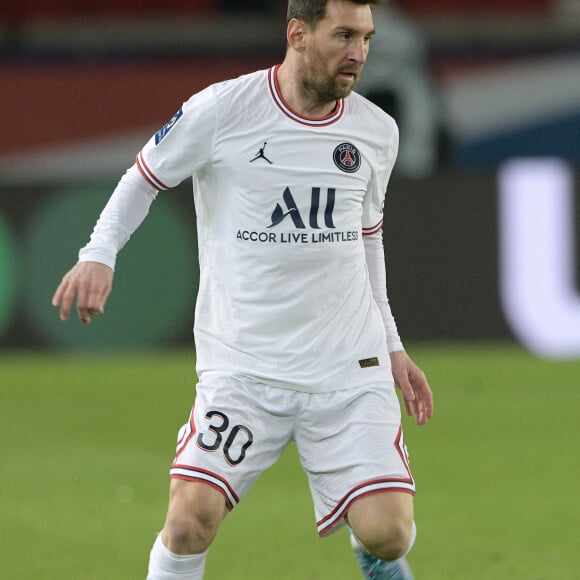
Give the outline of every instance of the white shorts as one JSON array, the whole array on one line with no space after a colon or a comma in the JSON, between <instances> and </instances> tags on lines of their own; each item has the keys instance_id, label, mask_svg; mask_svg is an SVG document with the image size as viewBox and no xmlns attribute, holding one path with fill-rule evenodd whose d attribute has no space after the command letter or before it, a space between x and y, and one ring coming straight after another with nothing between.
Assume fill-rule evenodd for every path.
<instances>
[{"instance_id":1,"label":"white shorts","mask_svg":"<svg viewBox=\"0 0 580 580\"><path fill-rule=\"evenodd\" d=\"M233 508L267 468L273 465L290 442L295 441L302 466L307 475L314 504L319 536L323 536L339 528L352 502L366 495L384 491L399 491L415 494L415 485L410 470L402 432L399 402L393 384L383 383L326 393L312 394L273 387L245 377L215 374L198 383L195 403L188 422L180 429L175 460L170 471L171 478L205 482L224 494L229 509Z\"/></svg>"}]
</instances>

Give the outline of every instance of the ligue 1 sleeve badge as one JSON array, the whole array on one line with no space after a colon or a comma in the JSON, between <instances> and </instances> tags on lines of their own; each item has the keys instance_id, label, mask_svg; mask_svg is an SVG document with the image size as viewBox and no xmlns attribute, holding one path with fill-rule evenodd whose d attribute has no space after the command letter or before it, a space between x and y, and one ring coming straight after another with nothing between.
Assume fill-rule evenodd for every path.
<instances>
[{"instance_id":1,"label":"ligue 1 sleeve badge","mask_svg":"<svg viewBox=\"0 0 580 580\"><path fill-rule=\"evenodd\" d=\"M181 117L184 113L181 107L174 116L155 134L155 144L158 145L165 137Z\"/></svg>"},{"instance_id":2,"label":"ligue 1 sleeve badge","mask_svg":"<svg viewBox=\"0 0 580 580\"><path fill-rule=\"evenodd\" d=\"M361 162L361 156L359 150L353 145L351 143L345 142L336 147L333 154L333 159L336 166L341 170L347 173L354 173L360 168Z\"/></svg>"}]
</instances>

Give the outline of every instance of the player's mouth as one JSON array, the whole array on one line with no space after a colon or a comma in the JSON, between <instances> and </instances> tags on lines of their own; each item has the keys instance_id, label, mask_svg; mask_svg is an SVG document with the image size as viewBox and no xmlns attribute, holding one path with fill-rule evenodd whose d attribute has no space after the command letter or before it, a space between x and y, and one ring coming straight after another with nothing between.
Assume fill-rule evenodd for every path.
<instances>
[{"instance_id":1,"label":"player's mouth","mask_svg":"<svg viewBox=\"0 0 580 580\"><path fill-rule=\"evenodd\" d=\"M355 81L358 79L358 72L356 71L340 71L338 75L341 79L345 80L350 82Z\"/></svg>"}]
</instances>

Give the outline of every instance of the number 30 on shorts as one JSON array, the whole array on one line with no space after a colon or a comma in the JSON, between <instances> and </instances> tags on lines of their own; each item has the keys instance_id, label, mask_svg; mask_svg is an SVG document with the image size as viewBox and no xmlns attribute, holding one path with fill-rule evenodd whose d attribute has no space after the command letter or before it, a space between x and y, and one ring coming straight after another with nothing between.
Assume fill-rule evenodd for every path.
<instances>
[{"instance_id":1,"label":"number 30 on shorts","mask_svg":"<svg viewBox=\"0 0 580 580\"><path fill-rule=\"evenodd\" d=\"M245 426L241 425L235 425L230 429L230 421L226 414L213 410L208 412L205 416L210 422L208 429L214 436L208 436L208 433L199 433L197 440L197 444L203 449L209 452L218 450L223 445L223 453L227 461L232 465L238 465L245 459L247 449L253 444L253 435L251 430ZM232 452L239 447L236 457L232 457ZM206 440L206 438L211 440L210 444Z\"/></svg>"}]
</instances>

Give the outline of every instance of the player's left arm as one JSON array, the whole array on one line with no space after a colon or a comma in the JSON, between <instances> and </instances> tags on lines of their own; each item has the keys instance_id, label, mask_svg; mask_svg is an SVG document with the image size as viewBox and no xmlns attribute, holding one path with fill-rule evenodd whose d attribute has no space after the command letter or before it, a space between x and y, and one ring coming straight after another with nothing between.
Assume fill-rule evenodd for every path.
<instances>
[{"instance_id":1,"label":"player's left arm","mask_svg":"<svg viewBox=\"0 0 580 580\"><path fill-rule=\"evenodd\" d=\"M388 126L392 130L386 146L383 150L384 155L377 157L375 166L363 204L363 239L367 268L374 299L380 311L386 331L387 345L391 361L391 368L395 384L400 388L407 414L414 417L417 424L425 424L433 413L433 398L431 390L424 373L411 359L405 351L388 301L385 259L382 228L386 191L398 150L399 135L396 123L389 117ZM375 227L367 227L375 224Z\"/></svg>"},{"instance_id":2,"label":"player's left arm","mask_svg":"<svg viewBox=\"0 0 580 580\"><path fill-rule=\"evenodd\" d=\"M380 311L386 331L388 349L390 354L392 374L396 384L400 389L407 414L414 417L417 424L425 424L433 413L433 396L425 375L421 369L413 362L404 349L402 342L399 336L395 320L391 310L387 293L386 272L382 233L381 231L371 236L364 236L365 258L374 299Z\"/></svg>"}]
</instances>

